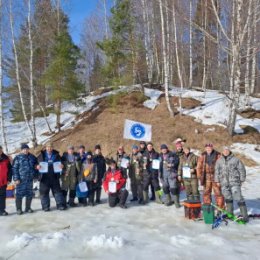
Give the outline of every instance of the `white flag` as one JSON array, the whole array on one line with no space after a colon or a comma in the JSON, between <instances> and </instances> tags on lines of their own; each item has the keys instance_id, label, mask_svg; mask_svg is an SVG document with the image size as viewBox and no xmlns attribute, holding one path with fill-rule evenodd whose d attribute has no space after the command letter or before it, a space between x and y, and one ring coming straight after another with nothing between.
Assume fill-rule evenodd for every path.
<instances>
[{"instance_id":1,"label":"white flag","mask_svg":"<svg viewBox=\"0 0 260 260\"><path fill-rule=\"evenodd\" d=\"M139 122L128 120L126 118L125 122L124 131L124 137L125 139L129 139L143 141L151 141L152 137L152 126L150 125Z\"/></svg>"}]
</instances>

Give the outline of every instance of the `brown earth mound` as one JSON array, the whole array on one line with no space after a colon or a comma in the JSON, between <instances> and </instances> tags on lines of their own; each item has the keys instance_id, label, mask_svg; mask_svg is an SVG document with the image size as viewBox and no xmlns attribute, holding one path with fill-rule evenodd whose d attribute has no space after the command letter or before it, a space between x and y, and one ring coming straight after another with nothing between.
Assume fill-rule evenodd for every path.
<instances>
[{"instance_id":1,"label":"brown earth mound","mask_svg":"<svg viewBox=\"0 0 260 260\"><path fill-rule=\"evenodd\" d=\"M152 125L152 137L156 150L159 150L161 144L164 143L168 144L171 150L175 148L173 142L176 138L181 137L187 139L187 143L194 149L198 149L202 151L205 143L212 142L219 151L223 145L230 145L234 142L242 142L259 143L260 139L259 134L254 136L249 134L230 137L226 129L220 126L207 126L194 121L193 117L177 115L173 118L169 118L169 114L165 103L165 99L161 97L161 103L156 109L152 111L142 106L143 97L139 97L140 93L133 93L126 95L120 95L115 102L109 98L101 100L98 104L98 108L93 111L87 112L79 116L83 120L72 129L60 132L52 140L56 149L61 152L65 151L67 146L71 144L78 146L83 143L88 149L92 150L96 144L101 144L104 156L114 156L119 145L124 145L127 153L131 153L131 146L139 142L123 139L123 131L125 119L135 120ZM183 100L184 105L190 106L201 105L191 99ZM176 98L172 98L172 103L177 103ZM250 161L250 165L254 164Z\"/></svg>"}]
</instances>

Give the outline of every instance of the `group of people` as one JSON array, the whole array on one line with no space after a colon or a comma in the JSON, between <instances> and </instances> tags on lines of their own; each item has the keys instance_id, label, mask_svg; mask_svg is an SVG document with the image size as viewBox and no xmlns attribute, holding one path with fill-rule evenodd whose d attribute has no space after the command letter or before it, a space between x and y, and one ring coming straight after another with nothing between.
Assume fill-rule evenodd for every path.
<instances>
[{"instance_id":1,"label":"group of people","mask_svg":"<svg viewBox=\"0 0 260 260\"><path fill-rule=\"evenodd\" d=\"M30 153L28 145L24 144L21 147L21 153L16 156L12 163L7 155L3 153L2 147L0 147L0 216L9 215L5 210L6 190L7 185L13 180L16 186L16 202L17 214L22 214L22 200L25 196L25 212L32 213L31 204L33 197L33 181L40 181L39 189L42 208L45 212L50 210L50 199L49 194L51 190L56 202L57 209L64 210L68 207L76 207L75 198L78 197L78 204L83 206L100 204L102 185L108 196L108 201L110 208L118 205L122 208L126 208L126 203L129 193L126 183L129 178L132 196L131 202L137 202L142 205L147 204L150 200L154 200L158 203L170 206L174 204L176 208L180 208L180 198L181 186L185 187L188 202L200 202L199 181L203 188L203 203L210 205L212 201L212 192L214 193L216 205L220 208L225 209L233 215L233 200L237 201L242 216L247 222L248 216L245 201L241 192L241 186L246 177L246 171L243 164L232 152L229 147L224 147L222 153L217 152L211 143L205 144L205 151L199 156L194 154L184 140L178 138L174 143L176 148L172 152L165 143L160 146L160 152L156 152L151 142L146 143L142 141L137 145L133 145L131 154L126 153L123 146L119 147L115 157L108 159L103 156L100 145L95 146L94 153L87 151L83 145L79 146L77 152L73 146L69 146L66 152L61 157L58 151L54 150L51 143L47 143L38 158ZM78 196L77 191L83 182L87 188L87 196ZM43 162L47 164L47 170L43 172ZM148 197L150 186L152 197ZM166 198L162 202L162 191ZM58 169L53 165L58 162Z\"/></svg>"}]
</instances>

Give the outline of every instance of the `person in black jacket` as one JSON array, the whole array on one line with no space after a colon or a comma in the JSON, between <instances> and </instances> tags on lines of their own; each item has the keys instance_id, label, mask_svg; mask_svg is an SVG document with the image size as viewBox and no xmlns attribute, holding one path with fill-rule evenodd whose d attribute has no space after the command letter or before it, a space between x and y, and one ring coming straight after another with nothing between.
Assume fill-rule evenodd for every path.
<instances>
[{"instance_id":1,"label":"person in black jacket","mask_svg":"<svg viewBox=\"0 0 260 260\"><path fill-rule=\"evenodd\" d=\"M56 162L61 162L61 158L58 151L54 150L52 145L51 143L47 143L46 145L46 149L42 151L38 158L39 163L44 162L48 163L48 169L47 173L44 173L40 174L40 193L42 208L46 212L50 210L50 200L49 193L51 189L57 205L57 209L62 210L66 209L66 204L62 193L59 180L60 178L60 173L55 173L53 164ZM62 171L62 166L61 164L60 170Z\"/></svg>"},{"instance_id":2,"label":"person in black jacket","mask_svg":"<svg viewBox=\"0 0 260 260\"><path fill-rule=\"evenodd\" d=\"M159 153L158 153L154 150L153 145L152 143L148 143L147 146L147 150L144 152L143 157L143 164L144 168L143 173L143 188L144 190L143 195L144 199L144 203L148 203L148 191L149 185L151 185L152 184L155 190L155 192L156 202L160 204L162 203L159 192L160 191L159 178L159 168L154 170L153 165L153 161L155 160L159 160Z\"/></svg>"},{"instance_id":3,"label":"person in black jacket","mask_svg":"<svg viewBox=\"0 0 260 260\"><path fill-rule=\"evenodd\" d=\"M3 149L1 145L0 148L0 216L6 216L9 214L5 211L6 205L6 190L8 183L10 183L12 179L12 168L11 163L8 156L7 155L3 153Z\"/></svg>"},{"instance_id":4,"label":"person in black jacket","mask_svg":"<svg viewBox=\"0 0 260 260\"><path fill-rule=\"evenodd\" d=\"M103 155L102 156L101 147L100 145L96 145L95 148L95 154L93 158L93 164L94 162L97 166L97 168L98 176L95 190L96 196L96 203L99 204L101 203L100 197L101 199L102 184L103 180L106 170L106 161Z\"/></svg>"}]
</instances>

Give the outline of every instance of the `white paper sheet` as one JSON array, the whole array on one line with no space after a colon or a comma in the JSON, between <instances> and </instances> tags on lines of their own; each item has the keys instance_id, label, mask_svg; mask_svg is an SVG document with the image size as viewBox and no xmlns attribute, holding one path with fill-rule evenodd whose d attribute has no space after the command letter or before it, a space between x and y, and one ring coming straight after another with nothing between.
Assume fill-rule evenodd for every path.
<instances>
[{"instance_id":1,"label":"white paper sheet","mask_svg":"<svg viewBox=\"0 0 260 260\"><path fill-rule=\"evenodd\" d=\"M88 190L88 188L86 182L80 182L79 184L79 188L81 192L87 192Z\"/></svg>"},{"instance_id":2,"label":"white paper sheet","mask_svg":"<svg viewBox=\"0 0 260 260\"><path fill-rule=\"evenodd\" d=\"M54 162L53 164L54 172L57 173L61 173L62 171L61 167L60 169L61 163L62 162Z\"/></svg>"},{"instance_id":3,"label":"white paper sheet","mask_svg":"<svg viewBox=\"0 0 260 260\"><path fill-rule=\"evenodd\" d=\"M128 168L129 164L128 166L129 162L129 159L123 158L122 158L120 167L121 166L123 168Z\"/></svg>"},{"instance_id":4,"label":"white paper sheet","mask_svg":"<svg viewBox=\"0 0 260 260\"><path fill-rule=\"evenodd\" d=\"M160 169L160 160L156 159L155 158L152 162L152 168L156 170Z\"/></svg>"},{"instance_id":5,"label":"white paper sheet","mask_svg":"<svg viewBox=\"0 0 260 260\"><path fill-rule=\"evenodd\" d=\"M117 183L113 181L110 181L109 184L109 192L112 193L116 193L117 189Z\"/></svg>"},{"instance_id":6,"label":"white paper sheet","mask_svg":"<svg viewBox=\"0 0 260 260\"><path fill-rule=\"evenodd\" d=\"M43 174L48 172L48 163L46 162L40 162L40 164L39 164L41 167L39 171L39 172Z\"/></svg>"},{"instance_id":7,"label":"white paper sheet","mask_svg":"<svg viewBox=\"0 0 260 260\"><path fill-rule=\"evenodd\" d=\"M190 167L185 166L185 167L182 168L183 172L183 178L191 178L191 171Z\"/></svg>"}]
</instances>

